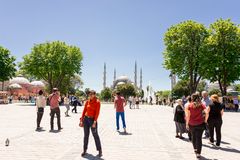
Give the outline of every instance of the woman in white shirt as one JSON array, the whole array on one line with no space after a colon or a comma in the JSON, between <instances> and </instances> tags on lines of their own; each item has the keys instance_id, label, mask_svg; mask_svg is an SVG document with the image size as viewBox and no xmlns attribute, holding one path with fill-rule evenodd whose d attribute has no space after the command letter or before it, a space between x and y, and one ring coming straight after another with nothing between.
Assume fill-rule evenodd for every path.
<instances>
[{"instance_id":1,"label":"woman in white shirt","mask_svg":"<svg viewBox=\"0 0 240 160\"><path fill-rule=\"evenodd\" d=\"M67 95L66 97L65 95L64 100L64 104L66 108L65 116L67 117L70 115L68 113L70 109L70 108L69 104L70 106L70 101Z\"/></svg>"},{"instance_id":2,"label":"woman in white shirt","mask_svg":"<svg viewBox=\"0 0 240 160\"><path fill-rule=\"evenodd\" d=\"M39 130L41 129L40 125L44 111L44 109L46 105L46 99L43 95L43 91L41 89L39 92L39 97L38 95L36 99L37 115L37 129L35 130Z\"/></svg>"}]
</instances>

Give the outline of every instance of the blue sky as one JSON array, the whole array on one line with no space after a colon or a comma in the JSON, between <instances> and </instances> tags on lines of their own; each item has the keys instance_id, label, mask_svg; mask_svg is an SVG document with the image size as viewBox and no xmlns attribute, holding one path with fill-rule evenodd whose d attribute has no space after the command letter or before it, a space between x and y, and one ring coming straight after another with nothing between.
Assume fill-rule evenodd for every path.
<instances>
[{"instance_id":1,"label":"blue sky","mask_svg":"<svg viewBox=\"0 0 240 160\"><path fill-rule=\"evenodd\" d=\"M82 72L82 77L85 83L84 87L94 88L98 91L102 90L103 76L103 63L107 62L107 85L110 86L113 80L113 71L115 67L117 71L117 76L126 75L133 80L134 65L135 59L138 63L138 68L143 67L143 74L144 88L150 82L155 90L161 90L170 89L169 72L163 68L163 58L162 53L164 50L163 35L170 26L189 19L203 23L207 26L219 18L231 18L235 23L240 24L240 14L239 9L240 3L236 0L200 0L198 1L190 0L96 0L0 0L0 45L8 48L17 59L18 62L22 60L22 56L29 53L34 44L57 40L64 41L69 44L79 46L83 54L84 58Z\"/></svg>"}]
</instances>

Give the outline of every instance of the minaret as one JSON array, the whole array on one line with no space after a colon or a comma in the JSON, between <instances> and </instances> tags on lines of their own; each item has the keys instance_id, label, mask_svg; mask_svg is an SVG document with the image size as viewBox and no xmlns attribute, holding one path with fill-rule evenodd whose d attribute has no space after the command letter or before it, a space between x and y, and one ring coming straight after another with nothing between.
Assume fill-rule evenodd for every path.
<instances>
[{"instance_id":1,"label":"minaret","mask_svg":"<svg viewBox=\"0 0 240 160\"><path fill-rule=\"evenodd\" d=\"M106 63L104 63L104 67L103 78L103 89L107 88L106 87Z\"/></svg>"},{"instance_id":2,"label":"minaret","mask_svg":"<svg viewBox=\"0 0 240 160\"><path fill-rule=\"evenodd\" d=\"M136 88L137 86L137 62L135 60L135 65L134 78L134 82Z\"/></svg>"},{"instance_id":3,"label":"minaret","mask_svg":"<svg viewBox=\"0 0 240 160\"><path fill-rule=\"evenodd\" d=\"M116 69L114 67L114 81L116 81Z\"/></svg>"},{"instance_id":4,"label":"minaret","mask_svg":"<svg viewBox=\"0 0 240 160\"><path fill-rule=\"evenodd\" d=\"M140 70L140 88L142 91L142 67Z\"/></svg>"}]
</instances>

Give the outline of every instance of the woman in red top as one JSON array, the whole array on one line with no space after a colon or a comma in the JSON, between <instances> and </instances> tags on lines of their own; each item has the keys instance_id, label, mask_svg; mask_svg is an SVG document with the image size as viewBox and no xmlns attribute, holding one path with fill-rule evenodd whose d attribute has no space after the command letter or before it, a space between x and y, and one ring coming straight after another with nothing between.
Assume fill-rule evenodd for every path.
<instances>
[{"instance_id":1,"label":"woman in red top","mask_svg":"<svg viewBox=\"0 0 240 160\"><path fill-rule=\"evenodd\" d=\"M100 109L100 102L97 98L96 96L96 92L92 90L92 91L89 92L89 97L91 98L87 101L86 101L82 115L81 119L80 117L80 122L79 126L84 128L84 143L82 156L85 156L87 151L89 136L90 129L91 127L91 131L94 138L97 150L99 152L98 156L101 157L102 155L102 151L100 139L98 134L97 125L97 120L99 115Z\"/></svg>"},{"instance_id":2,"label":"woman in red top","mask_svg":"<svg viewBox=\"0 0 240 160\"><path fill-rule=\"evenodd\" d=\"M208 113L205 106L202 103L199 95L197 94L193 94L192 97L192 103L191 103L185 108L186 118L186 127L189 131L190 130L192 136L192 140L194 151L196 154L197 158L200 158L201 156L202 142L202 135L205 128L205 123L208 117ZM204 115L205 112L205 117Z\"/></svg>"}]
</instances>

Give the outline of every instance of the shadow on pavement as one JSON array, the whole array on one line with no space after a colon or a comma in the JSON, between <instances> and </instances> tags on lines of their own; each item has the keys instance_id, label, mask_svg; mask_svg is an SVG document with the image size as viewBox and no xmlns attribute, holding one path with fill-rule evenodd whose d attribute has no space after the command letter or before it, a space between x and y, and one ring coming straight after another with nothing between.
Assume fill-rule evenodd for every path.
<instances>
[{"instance_id":1,"label":"shadow on pavement","mask_svg":"<svg viewBox=\"0 0 240 160\"><path fill-rule=\"evenodd\" d=\"M82 158L90 160L105 160L103 158L96 156L95 156L91 154L88 154L88 153Z\"/></svg>"},{"instance_id":2,"label":"shadow on pavement","mask_svg":"<svg viewBox=\"0 0 240 160\"><path fill-rule=\"evenodd\" d=\"M132 135L132 133L124 132L122 132L118 131L119 135Z\"/></svg>"},{"instance_id":3,"label":"shadow on pavement","mask_svg":"<svg viewBox=\"0 0 240 160\"><path fill-rule=\"evenodd\" d=\"M240 153L240 150L233 148L227 147L229 148L222 148L224 147L217 148L213 146L210 146L203 144L203 146L211 149L217 150L221 150L226 152L239 153Z\"/></svg>"},{"instance_id":4,"label":"shadow on pavement","mask_svg":"<svg viewBox=\"0 0 240 160\"><path fill-rule=\"evenodd\" d=\"M61 130L50 130L49 133L57 133L61 132Z\"/></svg>"},{"instance_id":5,"label":"shadow on pavement","mask_svg":"<svg viewBox=\"0 0 240 160\"><path fill-rule=\"evenodd\" d=\"M219 160L217 159L210 159L203 156L200 156L202 157L198 160Z\"/></svg>"},{"instance_id":6,"label":"shadow on pavement","mask_svg":"<svg viewBox=\"0 0 240 160\"><path fill-rule=\"evenodd\" d=\"M45 132L47 130L43 129L38 129L34 131L38 132Z\"/></svg>"}]
</instances>

